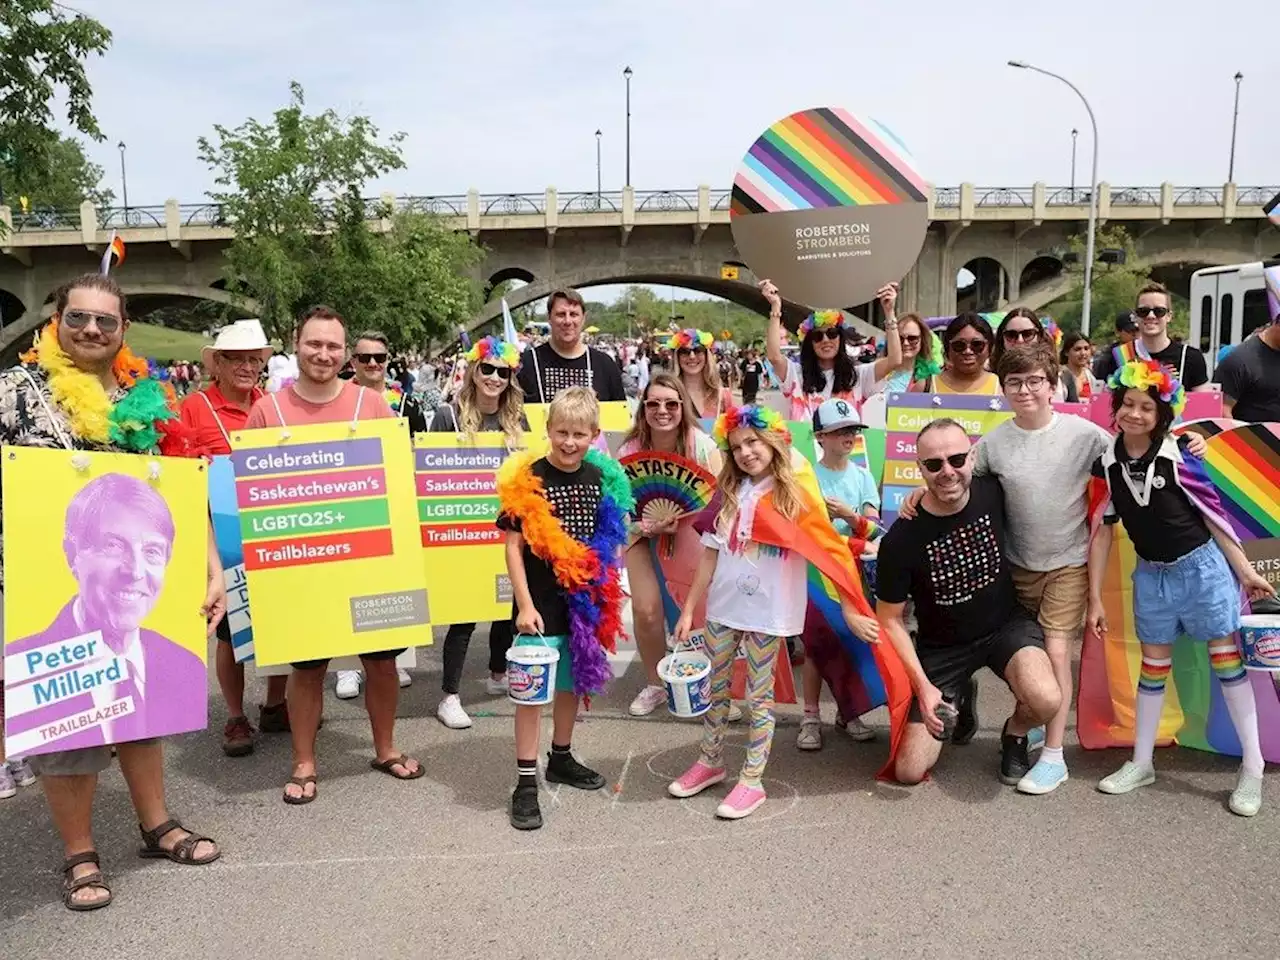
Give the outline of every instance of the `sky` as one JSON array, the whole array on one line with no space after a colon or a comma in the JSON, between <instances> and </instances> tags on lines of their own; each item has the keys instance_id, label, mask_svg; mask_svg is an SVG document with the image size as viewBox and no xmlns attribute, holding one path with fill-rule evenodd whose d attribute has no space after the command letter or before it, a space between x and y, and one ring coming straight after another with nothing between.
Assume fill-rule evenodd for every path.
<instances>
[{"instance_id":1,"label":"sky","mask_svg":"<svg viewBox=\"0 0 1280 960\"><path fill-rule=\"evenodd\" d=\"M1276 26L1273 0L1078 0L1066 14L1062 5L994 0L786 0L468 0L72 0L73 5L106 24L115 34L110 52L89 64L96 116L107 139L88 148L119 197L119 141L125 141L130 204L199 203L212 180L196 153L196 138L285 106L290 79L305 86L309 109L369 115L385 134L403 130L405 167L371 189L414 195L540 191L552 184L562 193L595 190L597 129L601 129L603 189L619 189L625 181L625 86L622 69L631 66L631 179L637 190L728 186L741 155L768 125L797 109L839 105L884 122L908 145L924 178L941 186L967 181L983 186L1068 185L1073 127L1078 129L1077 182L1087 184L1092 145L1088 115L1068 86L1005 63L1019 58L1070 78L1092 102L1099 129L1099 179L1117 185L1219 185L1227 179L1236 71L1242 72L1235 182L1244 185L1280 184L1280 135L1274 91L1280 90L1280 62L1267 47Z\"/></svg>"}]
</instances>

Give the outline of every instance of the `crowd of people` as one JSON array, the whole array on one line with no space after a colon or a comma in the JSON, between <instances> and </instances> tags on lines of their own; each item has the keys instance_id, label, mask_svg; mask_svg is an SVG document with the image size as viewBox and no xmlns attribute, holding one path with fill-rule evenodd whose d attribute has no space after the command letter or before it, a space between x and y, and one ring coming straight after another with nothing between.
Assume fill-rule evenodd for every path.
<instances>
[{"instance_id":1,"label":"crowd of people","mask_svg":"<svg viewBox=\"0 0 1280 960\"><path fill-rule=\"evenodd\" d=\"M770 311L763 361L748 349L725 376L709 333L675 330L663 345L672 362L642 366L639 344L604 351L584 341L585 302L575 290L550 294L547 342L525 346L486 336L447 366L395 359L379 331L353 332L333 309L313 307L297 320L294 369L280 365L256 320L226 327L202 357L211 382L181 400L180 431L162 430L160 452L209 457L230 452L230 435L240 429L407 417L415 431L499 432L512 453L498 476L499 519L514 598L510 618L490 625L486 693L505 691L505 652L515 637L536 640L559 653L545 779L579 789L600 790L606 779L573 756L572 735L581 699L602 691L610 675L604 652L623 632L624 572L646 684L629 707L634 715L651 714L665 699L657 667L672 644L699 645L711 663L710 701L695 759L667 788L673 797L690 798L727 779L723 736L735 712L748 716L746 760L716 812L724 819L746 818L767 801L764 776L775 733L775 674L795 637L806 647L799 749L821 749L820 695L825 683L836 701L838 725L857 741L877 737L849 676L868 669L879 675L891 717L886 777L907 785L924 781L945 744L965 744L978 730L974 676L984 665L1007 683L1018 704L1000 732L1000 780L1027 794L1047 794L1068 779L1064 747L1071 694L1071 650L1082 629L1107 632L1100 583L1115 523L1123 523L1139 557L1133 616L1142 650L1133 758L1097 785L1103 793L1125 793L1152 782L1155 733L1175 636L1204 642L1244 752L1230 810L1252 817L1261 807L1263 766L1253 695L1233 636L1240 623L1239 589L1255 600L1275 593L1247 561L1210 488L1188 481L1185 466L1203 452L1203 440L1175 440L1169 431L1188 391L1207 388L1204 360L1193 347L1169 341L1170 296L1154 284L1135 303L1137 335L1091 366L1079 340L1062 341L1032 311L1011 311L995 329L977 314L960 314L937 335L918 314L896 315L897 285L880 289L884 355L855 360L840 311L816 311L800 326L798 354L785 356L780 291L761 283ZM90 274L59 291L52 320L22 364L0 375L0 442L75 450L128 450L82 415L81 403L118 403L145 382L123 340L129 312L114 280ZM259 732L289 733L293 752L281 799L294 807L316 802L321 784L317 746L327 660L302 661L267 684L256 731L246 716L244 671L231 654L223 571L211 536L204 611L218 639L214 665L228 715L222 746L230 757L249 753ZM865 400L888 389L1004 396L1015 416L974 445L956 421L934 419L916 437L916 458L925 484L884 534L875 482L851 457ZM113 896L95 850L91 822L96 781L113 757L107 746L0 763L12 781L40 779L65 852L63 901L70 910L98 910ZM703 513L659 524L630 518L630 487L616 460L599 449L600 403L626 400L633 365L638 403L620 455L649 451L683 456L717 475L717 500ZM115 744L148 855L197 866L219 858L221 846L173 818L165 800L163 743L151 740ZM370 723L371 769L405 782L424 776L424 765L397 745L398 649L362 653L364 700ZM523 831L544 825L537 792L542 709L515 707L510 823ZM445 634L438 718L451 729L472 725L461 698L461 675L474 624L454 624ZM1275 358L1248 354L1223 380L1236 415L1273 410L1276 381L1253 377ZM1052 410L1053 399L1094 395L1106 380L1118 433ZM836 591L839 622L817 623L806 601L809 566L821 571ZM793 447L787 420L810 422L823 453L812 465ZM548 403L545 455L528 454L530 403ZM849 631L872 655L856 667L830 631ZM788 416L757 402L768 376L777 376ZM733 665L745 659L744 712L731 700ZM1280 299L1259 348L1280 351ZM1085 487L1103 484L1106 510L1086 513ZM875 581L861 558L876 557ZM108 645L123 640L102 624Z\"/></svg>"}]
</instances>

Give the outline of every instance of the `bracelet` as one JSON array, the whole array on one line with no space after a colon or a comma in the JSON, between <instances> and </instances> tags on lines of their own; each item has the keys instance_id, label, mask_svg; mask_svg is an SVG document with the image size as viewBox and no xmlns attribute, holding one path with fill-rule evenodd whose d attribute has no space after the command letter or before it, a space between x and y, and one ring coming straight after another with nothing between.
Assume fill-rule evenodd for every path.
<instances>
[{"instance_id":1,"label":"bracelet","mask_svg":"<svg viewBox=\"0 0 1280 960\"><path fill-rule=\"evenodd\" d=\"M885 328L887 330L896 330L898 326L898 321L895 319L890 321L886 321Z\"/></svg>"}]
</instances>

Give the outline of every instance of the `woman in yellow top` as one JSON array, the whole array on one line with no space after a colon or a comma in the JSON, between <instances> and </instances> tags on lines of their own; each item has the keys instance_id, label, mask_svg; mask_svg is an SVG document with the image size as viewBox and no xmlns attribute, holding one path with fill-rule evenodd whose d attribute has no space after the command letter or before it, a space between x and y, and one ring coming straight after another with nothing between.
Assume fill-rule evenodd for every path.
<instances>
[{"instance_id":1,"label":"woman in yellow top","mask_svg":"<svg viewBox=\"0 0 1280 960\"><path fill-rule=\"evenodd\" d=\"M945 369L934 378L934 392L943 394L1001 395L997 374L987 371L986 366L994 345L994 334L989 324L978 313L960 313L948 325L942 335Z\"/></svg>"}]
</instances>

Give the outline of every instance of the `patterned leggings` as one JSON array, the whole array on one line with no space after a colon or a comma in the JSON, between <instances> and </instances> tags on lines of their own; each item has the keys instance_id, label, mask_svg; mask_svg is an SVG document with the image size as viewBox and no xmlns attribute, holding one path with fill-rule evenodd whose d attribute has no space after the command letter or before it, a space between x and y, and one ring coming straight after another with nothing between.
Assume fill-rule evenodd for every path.
<instances>
[{"instance_id":1,"label":"patterned leggings","mask_svg":"<svg viewBox=\"0 0 1280 960\"><path fill-rule=\"evenodd\" d=\"M745 656L747 669L746 695L750 708L750 728L746 760L740 773L740 782L750 787L759 787L770 749L775 726L774 707L774 671L778 654L785 638L752 632L735 630L709 620L705 627L706 649L712 661L711 688L711 705L705 717L701 749L703 762L714 767L722 766L722 748L730 701L730 690L735 654L741 643Z\"/></svg>"}]
</instances>

